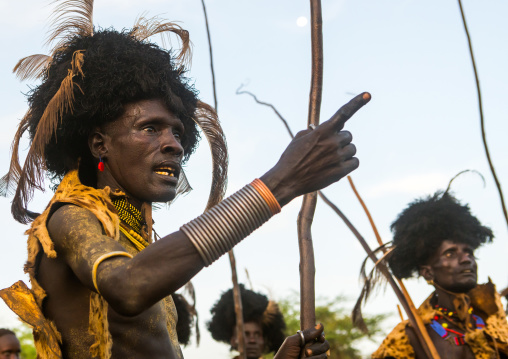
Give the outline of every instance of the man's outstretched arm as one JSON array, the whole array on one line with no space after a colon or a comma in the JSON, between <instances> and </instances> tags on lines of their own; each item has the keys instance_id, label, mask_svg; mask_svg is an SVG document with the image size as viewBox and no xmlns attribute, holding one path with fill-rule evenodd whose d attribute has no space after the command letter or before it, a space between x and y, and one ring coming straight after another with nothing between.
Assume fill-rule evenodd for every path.
<instances>
[{"instance_id":1,"label":"man's outstretched arm","mask_svg":"<svg viewBox=\"0 0 508 359\"><path fill-rule=\"evenodd\" d=\"M122 315L133 316L139 314L166 296L174 292L188 281L204 267L205 263L202 257L188 236L181 231L177 231L150 245L132 259L116 256L103 261L98 267L96 273L97 288L113 309ZM331 119L312 130L301 131L288 146L275 166L261 178L282 207L295 198L303 194L321 189L337 181L358 167L359 162L354 156L356 152L350 132L342 131L345 122L360 108L370 100L370 95L366 92L356 97L337 112ZM58 209L50 219L48 229L57 249L82 283L92 290L96 290L93 283L92 273L94 265L99 258L108 252L125 251L121 245L112 239L103 235L100 223L90 211L68 204Z\"/></svg>"}]
</instances>

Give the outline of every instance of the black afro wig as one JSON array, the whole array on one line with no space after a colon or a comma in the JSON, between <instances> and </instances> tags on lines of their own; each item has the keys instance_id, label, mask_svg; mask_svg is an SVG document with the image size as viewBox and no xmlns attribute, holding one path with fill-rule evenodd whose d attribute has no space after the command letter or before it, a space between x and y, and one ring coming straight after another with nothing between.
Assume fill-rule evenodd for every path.
<instances>
[{"instance_id":1,"label":"black afro wig","mask_svg":"<svg viewBox=\"0 0 508 359\"><path fill-rule=\"evenodd\" d=\"M182 142L185 152L185 161L194 150L199 139L199 133L193 118L197 102L197 93L183 75L183 69L175 65L172 53L148 42L135 39L128 31L118 32L112 29L96 31L93 36L77 35L69 41L67 46L56 52L50 65L43 76L42 83L30 92L28 100L31 109L28 120L28 129L32 141L36 133L38 124L48 104L59 89L63 79L67 76L75 52L82 49L84 56L83 75L74 76L74 94L73 109L64 114L53 138L45 148L45 164L53 182L58 182L69 170L77 168L79 159L80 175L84 173L92 178L82 178L87 185L95 186L95 162L88 148L88 137L92 130L116 119L123 113L125 104L148 99L162 99L170 111L177 115L184 124L185 132Z\"/></svg>"},{"instance_id":2,"label":"black afro wig","mask_svg":"<svg viewBox=\"0 0 508 359\"><path fill-rule=\"evenodd\" d=\"M455 198L447 193L438 192L432 196L414 201L405 209L391 225L391 229L393 233L393 243L395 248L389 260L389 265L394 275L400 279L407 278L417 275L421 265L425 265L444 240L450 240L470 245L474 249L487 242L491 242L494 236L491 229L482 225L477 218L472 215L468 205L463 205Z\"/></svg>"},{"instance_id":3,"label":"black afro wig","mask_svg":"<svg viewBox=\"0 0 508 359\"><path fill-rule=\"evenodd\" d=\"M171 295L174 302L177 313L178 319L176 327L178 338L179 343L183 345L187 345L189 343L193 324L193 315L189 309L189 305L185 298L181 295L176 293Z\"/></svg>"},{"instance_id":4,"label":"black afro wig","mask_svg":"<svg viewBox=\"0 0 508 359\"><path fill-rule=\"evenodd\" d=\"M255 322L261 325L265 342L265 346L266 352L277 352L285 338L284 331L286 327L283 316L275 302L269 300L265 295L246 289L240 284L240 289L242 301L244 322ZM229 344L234 333L236 322L236 316L234 306L233 290L231 289L222 294L220 298L211 309L212 318L207 325L208 329L215 340Z\"/></svg>"}]
</instances>

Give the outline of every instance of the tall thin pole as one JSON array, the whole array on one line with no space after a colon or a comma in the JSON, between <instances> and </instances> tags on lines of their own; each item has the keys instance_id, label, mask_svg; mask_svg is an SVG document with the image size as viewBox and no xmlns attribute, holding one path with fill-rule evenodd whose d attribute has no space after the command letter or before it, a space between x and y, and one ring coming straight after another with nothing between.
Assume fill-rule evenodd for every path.
<instances>
[{"instance_id":1,"label":"tall thin pole","mask_svg":"<svg viewBox=\"0 0 508 359\"><path fill-rule=\"evenodd\" d=\"M474 73L477 91L478 103L480 119L481 134L485 152L490 169L497 188L500 200L503 213L507 225L508 227L508 215L501 186L496 174L492 159L491 160L490 153L487 144L484 117L482 99L478 72L477 69L471 40L465 16L463 9L461 0L458 0L461 16L468 43L469 50Z\"/></svg>"},{"instance_id":2,"label":"tall thin pole","mask_svg":"<svg viewBox=\"0 0 508 359\"><path fill-rule=\"evenodd\" d=\"M300 254L300 291L301 299L300 310L301 316L300 321L300 325L302 329L314 326L316 321L315 316L315 267L311 228L317 201L317 192L304 195L302 206L298 218L298 234ZM308 126L313 125L317 126L319 124L322 93L323 71L323 49L321 0L310 0L311 10L311 31L312 53L312 71L311 86L309 103Z\"/></svg>"}]
</instances>

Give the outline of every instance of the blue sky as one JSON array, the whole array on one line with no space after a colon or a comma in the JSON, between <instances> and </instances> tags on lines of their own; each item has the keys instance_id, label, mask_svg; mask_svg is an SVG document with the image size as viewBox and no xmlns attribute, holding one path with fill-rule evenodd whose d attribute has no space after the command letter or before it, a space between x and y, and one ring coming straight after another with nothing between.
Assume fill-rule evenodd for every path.
<instances>
[{"instance_id":1,"label":"blue sky","mask_svg":"<svg viewBox=\"0 0 508 359\"><path fill-rule=\"evenodd\" d=\"M473 73L457 1L371 0L323 0L324 38L324 89L321 115L323 122L355 94L369 90L374 99L345 126L353 135L361 165L352 175L358 189L369 207L384 240L391 240L389 226L399 212L413 199L446 187L448 180L461 170L474 168L485 175L486 185L475 175L466 175L456 180L453 189L458 198L467 203L484 224L492 227L496 235L495 243L477 251L480 281L486 281L489 275L500 289L508 286L508 271L503 263L508 252L508 234L481 142L478 109ZM231 1L208 0L206 4L211 28L221 121L227 136L230 153L229 194L273 167L289 140L285 129L270 109L258 105L246 95L239 96L234 93L242 83L261 99L274 104L295 132L305 127L310 83L310 27L297 25L297 19L310 13L308 1L281 0ZM502 186L507 184L508 164L504 156L508 149L508 108L505 95L508 80L506 43L508 28L505 24L508 4L500 0L485 2L465 0L464 6L472 37L483 94L487 137ZM4 16L0 26L0 80L1 95L0 170L7 171L10 145L17 123L27 109L24 95L34 83L19 83L10 72L19 58L36 53L45 53L44 42L47 18L51 11L50 2L29 0L19 2L0 0L0 11ZM288 295L299 288L296 218L301 203L298 198L235 249L240 280L246 282L244 268L248 269L255 288L277 299ZM213 103L206 30L200 1L166 0L147 0L142 3L129 0L96 0L94 22L101 27L130 28L139 14L145 12L181 22L181 26L188 30L194 46L193 62L189 74L204 101ZM316 290L318 295L330 297L343 294L352 300L359 294L358 271L365 255L356 240L336 215L325 204L319 203L313 228L316 262ZM185 170L195 191L176 202L169 210L158 210L155 214L155 228L159 234L171 233L204 210L210 179L210 161L207 144L203 143ZM228 346L212 342L205 328L210 308L221 292L230 287L229 261L225 257L195 276L203 342L197 350L193 344L183 350L187 358L228 357ZM0 209L4 250L0 252L0 286L5 287L24 277L22 268L26 255L25 227L14 222L10 214L10 199L1 198ZM346 181L341 181L323 191L335 202L374 247L375 240L367 220ZM365 312L393 314L386 322L387 331L397 322L395 297L387 290L368 303ZM431 292L424 280L406 281L417 304ZM31 208L42 210L51 196L50 191L36 196ZM2 304L0 308L0 324L16 322ZM365 354L376 346L366 345Z\"/></svg>"}]
</instances>

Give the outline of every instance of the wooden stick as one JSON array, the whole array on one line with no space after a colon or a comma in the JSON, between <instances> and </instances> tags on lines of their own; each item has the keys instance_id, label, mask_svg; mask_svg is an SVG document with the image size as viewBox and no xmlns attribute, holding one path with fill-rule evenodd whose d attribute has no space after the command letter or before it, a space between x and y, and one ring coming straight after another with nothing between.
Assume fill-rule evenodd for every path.
<instances>
[{"instance_id":1,"label":"wooden stick","mask_svg":"<svg viewBox=\"0 0 508 359\"><path fill-rule=\"evenodd\" d=\"M300 254L300 293L301 297L300 306L300 325L302 330L311 327L315 326L315 285L314 280L315 273L314 254L312 242L311 226L317 201L317 194L315 192L304 195L302 206L298 218L298 234ZM311 31L312 53L312 72L308 119L308 125L313 125L317 126L319 122L322 93L323 69L323 52L322 29L321 0L310 0L311 10Z\"/></svg>"},{"instance_id":2,"label":"wooden stick","mask_svg":"<svg viewBox=\"0 0 508 359\"><path fill-rule=\"evenodd\" d=\"M401 308L399 304L397 304L397 308L399 315L401 319L401 321L404 321L405 320L403 316L403 314Z\"/></svg>"},{"instance_id":3,"label":"wooden stick","mask_svg":"<svg viewBox=\"0 0 508 359\"><path fill-rule=\"evenodd\" d=\"M244 331L243 308L236 267L236 261L233 250L228 251L232 274L233 290L236 321L236 326L238 345L239 359L246 359L245 343L244 336ZM206 8L204 0L201 0L205 19L209 49L211 73L212 77L212 82L214 101L214 107L216 112L218 113L218 105L213 59L213 55L210 31L209 26Z\"/></svg>"},{"instance_id":4,"label":"wooden stick","mask_svg":"<svg viewBox=\"0 0 508 359\"><path fill-rule=\"evenodd\" d=\"M477 69L471 40L465 16L463 9L461 0L458 0L461 16L468 43L470 55L474 72L475 79L477 91L478 102L480 118L481 134L485 152L490 169L497 188L500 199L503 214L508 227L508 215L500 182L497 177L487 144L485 127L483 109L482 101L482 97L480 87L479 77Z\"/></svg>"},{"instance_id":5,"label":"wooden stick","mask_svg":"<svg viewBox=\"0 0 508 359\"><path fill-rule=\"evenodd\" d=\"M396 278L399 287L403 296L403 302L401 301L408 315L408 318L411 324L415 329L418 339L424 350L429 358L437 359L440 358L419 314L401 279ZM351 176L347 176L350 185L366 214L373 230L379 245L381 246L384 244L380 236L369 210L361 197L354 184ZM385 267L383 272L389 273L388 269ZM382 248L385 253L387 248ZM393 281L393 277L390 274L390 276Z\"/></svg>"},{"instance_id":6,"label":"wooden stick","mask_svg":"<svg viewBox=\"0 0 508 359\"><path fill-rule=\"evenodd\" d=\"M233 290L235 311L236 317L236 323L238 346L239 358L246 359L244 332L243 308L240 290L237 276L236 263L235 257L232 249L231 251L228 252L229 256L232 274Z\"/></svg>"},{"instance_id":7,"label":"wooden stick","mask_svg":"<svg viewBox=\"0 0 508 359\"><path fill-rule=\"evenodd\" d=\"M314 254L312 240L311 227L317 200L316 193L311 193L304 196L302 206L297 220L300 258L300 322L301 329L309 328L316 325L315 314L315 275Z\"/></svg>"}]
</instances>

